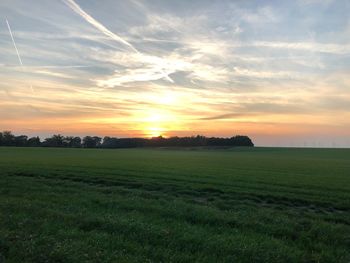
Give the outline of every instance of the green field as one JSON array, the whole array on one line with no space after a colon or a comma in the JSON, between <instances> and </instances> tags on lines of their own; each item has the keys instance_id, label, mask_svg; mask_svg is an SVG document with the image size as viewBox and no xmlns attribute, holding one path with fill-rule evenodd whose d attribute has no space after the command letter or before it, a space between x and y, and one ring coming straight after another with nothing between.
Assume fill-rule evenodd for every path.
<instances>
[{"instance_id":1,"label":"green field","mask_svg":"<svg viewBox=\"0 0 350 263\"><path fill-rule=\"evenodd\" d=\"M350 262L350 149L305 149L261 148L214 150L125 149L115 150L90 149L22 148L2 148L0 154L0 262L255 262Z\"/></svg>"}]
</instances>

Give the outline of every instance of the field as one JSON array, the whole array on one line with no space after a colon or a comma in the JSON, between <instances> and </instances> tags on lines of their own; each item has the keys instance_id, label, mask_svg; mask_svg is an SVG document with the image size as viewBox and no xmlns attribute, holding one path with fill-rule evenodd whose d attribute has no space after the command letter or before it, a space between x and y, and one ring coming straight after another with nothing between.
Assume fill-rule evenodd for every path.
<instances>
[{"instance_id":1,"label":"field","mask_svg":"<svg viewBox=\"0 0 350 263\"><path fill-rule=\"evenodd\" d=\"M255 262L350 262L350 150L338 149L241 148L216 150L202 149L122 149L118 150L39 148L8 148L2 147L0 153L0 262Z\"/></svg>"}]
</instances>

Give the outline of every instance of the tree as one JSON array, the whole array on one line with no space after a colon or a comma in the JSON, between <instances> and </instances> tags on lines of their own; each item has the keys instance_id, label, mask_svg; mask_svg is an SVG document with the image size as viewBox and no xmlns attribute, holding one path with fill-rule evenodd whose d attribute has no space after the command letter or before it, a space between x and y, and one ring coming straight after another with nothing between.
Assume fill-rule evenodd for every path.
<instances>
[{"instance_id":1,"label":"tree","mask_svg":"<svg viewBox=\"0 0 350 263\"><path fill-rule=\"evenodd\" d=\"M53 135L52 137L48 138L47 137L43 143L43 146L50 147L63 147L64 145L64 141L63 143L64 137L62 135L58 134L59 135Z\"/></svg>"},{"instance_id":2,"label":"tree","mask_svg":"<svg viewBox=\"0 0 350 263\"><path fill-rule=\"evenodd\" d=\"M79 137L74 137L71 141L71 147L80 148L81 146L81 138Z\"/></svg>"},{"instance_id":3,"label":"tree","mask_svg":"<svg viewBox=\"0 0 350 263\"><path fill-rule=\"evenodd\" d=\"M12 131L3 131L2 136L2 145L7 146L11 146L15 145L15 136L10 132Z\"/></svg>"},{"instance_id":4,"label":"tree","mask_svg":"<svg viewBox=\"0 0 350 263\"><path fill-rule=\"evenodd\" d=\"M230 138L234 140L234 145L237 146L254 146L253 142L251 140L248 136L237 135L237 136Z\"/></svg>"},{"instance_id":5,"label":"tree","mask_svg":"<svg viewBox=\"0 0 350 263\"><path fill-rule=\"evenodd\" d=\"M95 143L93 138L90 136L85 136L83 139L83 140L82 144L84 148L93 148L95 147Z\"/></svg>"},{"instance_id":6,"label":"tree","mask_svg":"<svg viewBox=\"0 0 350 263\"><path fill-rule=\"evenodd\" d=\"M38 137L33 137L29 138L27 142L27 146L32 147L36 147L41 146L40 138L37 136Z\"/></svg>"},{"instance_id":7,"label":"tree","mask_svg":"<svg viewBox=\"0 0 350 263\"><path fill-rule=\"evenodd\" d=\"M97 136L94 136L92 137L95 143L95 147L100 147L101 145L102 138Z\"/></svg>"},{"instance_id":8,"label":"tree","mask_svg":"<svg viewBox=\"0 0 350 263\"><path fill-rule=\"evenodd\" d=\"M117 138L113 138L108 136L106 136L103 138L103 142L101 146L104 148L117 148L118 146L118 140Z\"/></svg>"},{"instance_id":9,"label":"tree","mask_svg":"<svg viewBox=\"0 0 350 263\"><path fill-rule=\"evenodd\" d=\"M85 136L82 141L80 137L56 135L47 138L41 143L39 137L33 137L29 139L26 135L15 136L9 131L5 131L0 133L0 146L26 146L35 147L39 146L50 147L66 147L103 148L124 148L147 147L170 147L174 146L179 147L187 147L208 146L223 147L246 146L253 147L254 145L250 138L247 136L239 135L228 138L212 137L207 137L199 135L188 137L175 137L165 138L161 136L149 138L124 138L104 137L102 142L101 137L95 136Z\"/></svg>"},{"instance_id":10,"label":"tree","mask_svg":"<svg viewBox=\"0 0 350 263\"><path fill-rule=\"evenodd\" d=\"M83 144L82 142L83 147L88 148L95 148L100 146L101 144L101 142L102 138L95 136L91 137L93 136L85 136L83 139Z\"/></svg>"},{"instance_id":11,"label":"tree","mask_svg":"<svg viewBox=\"0 0 350 263\"><path fill-rule=\"evenodd\" d=\"M67 137L64 137L63 141L63 145L66 147L73 147L77 148L81 147L81 138L79 137L69 136L65 136Z\"/></svg>"},{"instance_id":12,"label":"tree","mask_svg":"<svg viewBox=\"0 0 350 263\"><path fill-rule=\"evenodd\" d=\"M27 146L27 141L28 137L25 135L19 135L21 136L16 136L14 137L15 145L15 146L19 146L22 147Z\"/></svg>"}]
</instances>

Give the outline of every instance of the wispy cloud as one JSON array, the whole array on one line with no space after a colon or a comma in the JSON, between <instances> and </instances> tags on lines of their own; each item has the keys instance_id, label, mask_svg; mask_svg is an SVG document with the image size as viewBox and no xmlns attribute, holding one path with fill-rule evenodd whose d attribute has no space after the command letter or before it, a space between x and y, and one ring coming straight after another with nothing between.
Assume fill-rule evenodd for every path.
<instances>
[{"instance_id":1,"label":"wispy cloud","mask_svg":"<svg viewBox=\"0 0 350 263\"><path fill-rule=\"evenodd\" d=\"M58 127L73 133L81 133L142 136L148 130L168 131L167 135L189 135L193 132L210 135L255 134L257 143L262 133L298 135L317 133L349 134L350 123L349 94L350 46L348 13L350 7L346 0L332 1L304 0L274 4L258 1L180 1L118 1L106 0L102 4L96 1L65 0L48 2L44 0L32 1L0 1L0 17L7 17L14 31L11 39L6 23L0 29L0 106L1 126L15 131L25 127L48 132ZM35 86L35 94L28 92L27 82Z\"/></svg>"},{"instance_id":2,"label":"wispy cloud","mask_svg":"<svg viewBox=\"0 0 350 263\"><path fill-rule=\"evenodd\" d=\"M207 117L202 117L198 119L200 120L207 121L216 120L220 120L235 119L235 118L251 116L251 114L245 113L226 113L228 114L223 114Z\"/></svg>"},{"instance_id":3,"label":"wispy cloud","mask_svg":"<svg viewBox=\"0 0 350 263\"><path fill-rule=\"evenodd\" d=\"M54 77L65 78L71 79L74 78L70 75L56 72L45 70L37 70L33 72L33 73L46 75Z\"/></svg>"},{"instance_id":4,"label":"wispy cloud","mask_svg":"<svg viewBox=\"0 0 350 263\"><path fill-rule=\"evenodd\" d=\"M263 6L265 7L259 8L256 12L252 12L247 10L240 10L241 14L241 19L249 23L257 24L268 23L273 23L278 22L279 18L277 14L274 12L272 8L268 6Z\"/></svg>"},{"instance_id":5,"label":"wispy cloud","mask_svg":"<svg viewBox=\"0 0 350 263\"><path fill-rule=\"evenodd\" d=\"M132 51L137 52L139 51L131 44L127 41L123 39L123 38L112 32L103 25L88 14L82 9L80 7L75 1L71 0L63 0L63 2L67 4L71 9L83 18L89 23L101 32L107 36L115 40L116 41L121 43L129 47Z\"/></svg>"},{"instance_id":6,"label":"wispy cloud","mask_svg":"<svg viewBox=\"0 0 350 263\"><path fill-rule=\"evenodd\" d=\"M104 34L108 36L114 40L123 44L129 47L133 51L140 55L141 58L144 55L136 49L133 45L121 37L107 29L104 25L99 22L80 8L80 6L75 3L74 0L63 0L70 8L82 17L88 22ZM147 81L151 80L164 78L168 80L168 81L172 83L174 82L169 76L170 73L174 73L172 71L168 72L162 68L162 65L153 65L152 69L157 69L159 72L154 73L154 71L152 70L147 75L147 68L142 74L136 73L137 74L132 74L128 77L122 78L125 79L118 82L123 83L129 79L132 81ZM113 80L108 82L110 83L115 82L115 77L113 82ZM104 83L103 81L99 83Z\"/></svg>"},{"instance_id":7,"label":"wispy cloud","mask_svg":"<svg viewBox=\"0 0 350 263\"><path fill-rule=\"evenodd\" d=\"M300 73L284 71L260 71L243 68L238 67L234 67L233 69L234 71L234 75L237 76L249 77L253 78L272 79L283 79L300 78L301 74Z\"/></svg>"},{"instance_id":8,"label":"wispy cloud","mask_svg":"<svg viewBox=\"0 0 350 263\"><path fill-rule=\"evenodd\" d=\"M85 68L94 67L91 65L66 65L62 66L48 65L44 65L40 66L27 66L24 68L29 69L68 69L81 68ZM21 67L19 68L23 68L21 66L17 66L5 64L0 64L0 67L14 68L15 69Z\"/></svg>"},{"instance_id":9,"label":"wispy cloud","mask_svg":"<svg viewBox=\"0 0 350 263\"><path fill-rule=\"evenodd\" d=\"M274 48L281 49L300 50L304 50L314 52L320 52L338 54L349 54L350 52L350 44L342 44L328 43L306 42L277 42L261 41L257 41L252 44L253 46L260 47Z\"/></svg>"}]
</instances>

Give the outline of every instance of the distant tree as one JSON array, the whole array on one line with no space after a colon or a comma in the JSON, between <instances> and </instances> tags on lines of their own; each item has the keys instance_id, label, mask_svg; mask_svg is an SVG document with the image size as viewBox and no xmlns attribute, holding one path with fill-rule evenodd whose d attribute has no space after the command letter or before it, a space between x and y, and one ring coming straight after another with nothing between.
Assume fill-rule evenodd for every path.
<instances>
[{"instance_id":1,"label":"distant tree","mask_svg":"<svg viewBox=\"0 0 350 263\"><path fill-rule=\"evenodd\" d=\"M81 138L79 137L74 137L71 142L71 147L80 148L81 146Z\"/></svg>"},{"instance_id":2,"label":"distant tree","mask_svg":"<svg viewBox=\"0 0 350 263\"><path fill-rule=\"evenodd\" d=\"M83 144L82 142L83 147L88 148L96 148L100 146L101 144L101 142L102 138L95 136L91 137L93 136L85 136L83 139Z\"/></svg>"},{"instance_id":3,"label":"distant tree","mask_svg":"<svg viewBox=\"0 0 350 263\"><path fill-rule=\"evenodd\" d=\"M10 132L12 131L3 131L2 136L2 145L7 146L14 146L15 144L15 136Z\"/></svg>"},{"instance_id":4,"label":"distant tree","mask_svg":"<svg viewBox=\"0 0 350 263\"><path fill-rule=\"evenodd\" d=\"M164 146L164 145L166 141L166 139L164 137L160 136L156 137L153 137L150 139L144 141L145 146L156 147L160 147Z\"/></svg>"},{"instance_id":5,"label":"distant tree","mask_svg":"<svg viewBox=\"0 0 350 263\"><path fill-rule=\"evenodd\" d=\"M59 135L54 135L51 137L45 139L43 143L43 146L50 147L63 147L64 145L64 137L62 135L58 134Z\"/></svg>"},{"instance_id":6,"label":"distant tree","mask_svg":"<svg viewBox=\"0 0 350 263\"><path fill-rule=\"evenodd\" d=\"M67 137L64 137L63 141L63 145L66 147L72 147L77 148L81 147L81 138L79 137L69 136L65 136Z\"/></svg>"},{"instance_id":7,"label":"distant tree","mask_svg":"<svg viewBox=\"0 0 350 263\"><path fill-rule=\"evenodd\" d=\"M111 137L107 136L106 135L103 139L103 141L101 146L104 148L117 148L118 146L118 139L116 138Z\"/></svg>"},{"instance_id":8,"label":"distant tree","mask_svg":"<svg viewBox=\"0 0 350 263\"><path fill-rule=\"evenodd\" d=\"M234 143L234 145L239 146L254 146L254 145L250 138L247 136L238 135L238 136L233 137L230 139L233 139Z\"/></svg>"},{"instance_id":9,"label":"distant tree","mask_svg":"<svg viewBox=\"0 0 350 263\"><path fill-rule=\"evenodd\" d=\"M28 138L26 135L19 135L21 136L16 136L14 137L15 145L16 146L22 147L27 146L27 142Z\"/></svg>"},{"instance_id":10,"label":"distant tree","mask_svg":"<svg viewBox=\"0 0 350 263\"><path fill-rule=\"evenodd\" d=\"M171 137L167 139L167 146L178 146L179 138L180 137Z\"/></svg>"},{"instance_id":11,"label":"distant tree","mask_svg":"<svg viewBox=\"0 0 350 263\"><path fill-rule=\"evenodd\" d=\"M64 137L63 138L63 147L71 147L71 141L73 138L73 136L66 136Z\"/></svg>"},{"instance_id":12,"label":"distant tree","mask_svg":"<svg viewBox=\"0 0 350 263\"><path fill-rule=\"evenodd\" d=\"M107 136L103 138L96 136L85 136L82 141L80 137L56 135L47 138L41 143L39 137L33 137L29 139L26 135L15 136L9 131L0 132L0 145L9 146L28 146L35 147L39 146L50 147L73 147L96 148L102 147L103 148L123 148L146 147L168 147L175 146L180 147L213 146L225 147L230 146L246 146L253 147L254 145L250 138L247 136L239 135L229 138L211 137L207 137L199 135L188 137L176 137L165 138L161 136L147 139L145 138L116 138Z\"/></svg>"},{"instance_id":13,"label":"distant tree","mask_svg":"<svg viewBox=\"0 0 350 263\"><path fill-rule=\"evenodd\" d=\"M97 136L94 136L92 137L95 143L95 147L100 147L101 145L102 138Z\"/></svg>"},{"instance_id":14,"label":"distant tree","mask_svg":"<svg viewBox=\"0 0 350 263\"><path fill-rule=\"evenodd\" d=\"M196 146L205 146L207 145L207 141L206 137L199 135L198 134L195 138L195 142Z\"/></svg>"},{"instance_id":15,"label":"distant tree","mask_svg":"<svg viewBox=\"0 0 350 263\"><path fill-rule=\"evenodd\" d=\"M32 147L36 147L41 146L40 138L37 136L38 137L33 137L29 138L27 142L27 146Z\"/></svg>"}]
</instances>

